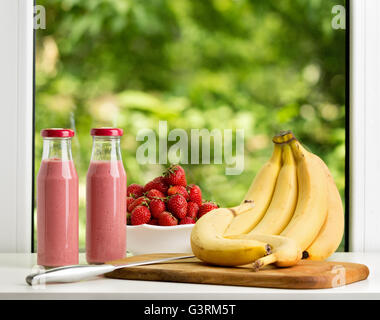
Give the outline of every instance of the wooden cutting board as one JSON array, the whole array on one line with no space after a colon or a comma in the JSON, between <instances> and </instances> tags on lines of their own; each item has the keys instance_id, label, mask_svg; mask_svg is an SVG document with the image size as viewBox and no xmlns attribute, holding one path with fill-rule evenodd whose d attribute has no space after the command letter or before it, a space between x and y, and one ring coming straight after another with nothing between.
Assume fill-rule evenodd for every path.
<instances>
[{"instance_id":1,"label":"wooden cutting board","mask_svg":"<svg viewBox=\"0 0 380 320\"><path fill-rule=\"evenodd\" d=\"M290 289L319 289L337 287L366 279L369 275L369 271L368 267L362 264L342 262L320 261L316 261L302 260L295 266L287 268L277 268L273 266L268 266L258 272L254 272L251 265L247 265L238 267L223 267L208 265L195 258L183 259L185 260L172 261L160 264L149 265L119 269L107 274L106 277L112 278L134 280L147 280L205 284L232 285L254 287L281 288ZM185 255L187 254L150 254L135 256L110 262L113 264L121 264L175 256Z\"/></svg>"}]
</instances>

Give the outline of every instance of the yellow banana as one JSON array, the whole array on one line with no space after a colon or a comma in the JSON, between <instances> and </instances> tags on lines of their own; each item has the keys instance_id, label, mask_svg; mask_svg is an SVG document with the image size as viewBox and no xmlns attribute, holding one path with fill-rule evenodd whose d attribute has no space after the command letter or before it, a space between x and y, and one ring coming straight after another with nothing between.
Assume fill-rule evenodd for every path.
<instances>
[{"instance_id":1,"label":"yellow banana","mask_svg":"<svg viewBox=\"0 0 380 320\"><path fill-rule=\"evenodd\" d=\"M232 223L230 224L225 233L226 236L233 235L238 235L246 233L252 230L262 218L268 207L272 198L275 186L281 165L282 146L275 144L273 154L267 163L260 170L253 181L244 199L245 200L253 200L255 203L255 207L240 215L233 219Z\"/></svg>"},{"instance_id":2,"label":"yellow banana","mask_svg":"<svg viewBox=\"0 0 380 320\"><path fill-rule=\"evenodd\" d=\"M319 233L310 246L306 250L308 258L312 260L324 260L334 253L339 246L344 232L344 211L340 195L333 178L327 166L320 158L315 155L313 155L318 161L320 165L324 170L327 177L327 188L328 196L327 200L328 206L326 219Z\"/></svg>"},{"instance_id":3,"label":"yellow banana","mask_svg":"<svg viewBox=\"0 0 380 320\"><path fill-rule=\"evenodd\" d=\"M278 176L276 185L272 200L268 209L261 221L258 224L250 233L258 233L274 235L280 234L290 221L293 215L297 202L298 192L297 169L290 145L285 144L283 147L282 158L283 156L283 165Z\"/></svg>"},{"instance_id":4,"label":"yellow banana","mask_svg":"<svg viewBox=\"0 0 380 320\"><path fill-rule=\"evenodd\" d=\"M251 263L270 252L270 247L268 244L254 240L245 239L239 240L234 240L223 238L223 234L228 226L234 218L236 216L252 208L252 203L245 203L237 207L231 208L219 208L209 212L198 220L192 229L191 238L191 245L194 255L201 260L207 263L225 266L236 266Z\"/></svg>"},{"instance_id":5,"label":"yellow banana","mask_svg":"<svg viewBox=\"0 0 380 320\"><path fill-rule=\"evenodd\" d=\"M302 152L310 154L322 168L326 175L327 183L327 215L321 229L316 237L303 254L311 260L324 260L334 253L339 246L344 232L344 211L340 195L329 169L323 160L316 155L308 151L299 143L299 147ZM274 143L285 143L295 139L294 135L291 131L287 131L281 133L273 138Z\"/></svg>"},{"instance_id":6,"label":"yellow banana","mask_svg":"<svg viewBox=\"0 0 380 320\"><path fill-rule=\"evenodd\" d=\"M317 236L322 227L327 215L327 181L325 172L319 164L316 158L312 156L309 152L305 151L297 140L291 140L289 143L292 149L297 165L297 170L299 194L296 208L292 218L286 228L281 232L280 236L288 237L296 241L302 250L307 249Z\"/></svg>"},{"instance_id":7,"label":"yellow banana","mask_svg":"<svg viewBox=\"0 0 380 320\"><path fill-rule=\"evenodd\" d=\"M255 233L251 232L251 233L243 235L230 236L229 239L250 239L268 243L271 248L271 254L265 256L258 259L253 263L254 269L256 271L260 269L266 265L274 263L278 267L287 267L292 266L296 264L301 260L302 256L302 252L295 240L286 237L275 235L271 235Z\"/></svg>"}]
</instances>

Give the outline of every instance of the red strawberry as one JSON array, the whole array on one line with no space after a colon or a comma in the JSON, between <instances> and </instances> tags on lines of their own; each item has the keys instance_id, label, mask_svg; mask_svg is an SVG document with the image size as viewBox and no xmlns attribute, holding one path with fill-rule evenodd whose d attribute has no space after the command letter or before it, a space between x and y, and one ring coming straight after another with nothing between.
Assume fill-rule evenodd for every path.
<instances>
[{"instance_id":1,"label":"red strawberry","mask_svg":"<svg viewBox=\"0 0 380 320\"><path fill-rule=\"evenodd\" d=\"M132 202L128 207L128 212L132 212L134 208L140 205L143 205L148 206L149 204L149 199L147 197L143 196L142 196Z\"/></svg>"},{"instance_id":2,"label":"red strawberry","mask_svg":"<svg viewBox=\"0 0 380 320\"><path fill-rule=\"evenodd\" d=\"M127 187L127 196L128 196L132 197L136 199L142 196L143 194L143 187L140 185L136 184L132 184Z\"/></svg>"},{"instance_id":3,"label":"red strawberry","mask_svg":"<svg viewBox=\"0 0 380 320\"><path fill-rule=\"evenodd\" d=\"M189 200L189 195L185 187L176 185L177 186L173 186L168 189L168 196L174 195L177 194L181 194L187 200Z\"/></svg>"},{"instance_id":4,"label":"red strawberry","mask_svg":"<svg viewBox=\"0 0 380 320\"><path fill-rule=\"evenodd\" d=\"M151 213L154 218L158 218L161 213L166 210L166 206L164 201L160 199L152 199L150 202L149 206Z\"/></svg>"},{"instance_id":5,"label":"red strawberry","mask_svg":"<svg viewBox=\"0 0 380 320\"><path fill-rule=\"evenodd\" d=\"M145 205L141 205L134 208L131 214L131 224L134 225L138 225L145 224L149 222L151 218L151 214L148 207L144 206Z\"/></svg>"},{"instance_id":6,"label":"red strawberry","mask_svg":"<svg viewBox=\"0 0 380 320\"><path fill-rule=\"evenodd\" d=\"M161 177L157 177L151 181L147 183L144 187L144 192L147 192L152 189L155 189L165 194L167 193L168 187L167 185L164 177L160 176Z\"/></svg>"},{"instance_id":7,"label":"red strawberry","mask_svg":"<svg viewBox=\"0 0 380 320\"><path fill-rule=\"evenodd\" d=\"M164 198L165 196L162 192L156 189L153 189L149 190L146 194L146 196L150 199Z\"/></svg>"},{"instance_id":8,"label":"red strawberry","mask_svg":"<svg viewBox=\"0 0 380 320\"><path fill-rule=\"evenodd\" d=\"M133 197L127 197L127 211L129 207L135 200Z\"/></svg>"},{"instance_id":9,"label":"red strawberry","mask_svg":"<svg viewBox=\"0 0 380 320\"><path fill-rule=\"evenodd\" d=\"M205 202L199 209L198 214L198 218L202 217L205 214L213 210L218 208L218 205L213 202Z\"/></svg>"},{"instance_id":10,"label":"red strawberry","mask_svg":"<svg viewBox=\"0 0 380 320\"><path fill-rule=\"evenodd\" d=\"M158 224L161 226L171 226L176 225L178 224L178 220L169 212L167 211L165 211L161 213L158 219Z\"/></svg>"},{"instance_id":11,"label":"red strawberry","mask_svg":"<svg viewBox=\"0 0 380 320\"><path fill-rule=\"evenodd\" d=\"M167 203L168 207L168 210L178 218L180 219L185 217L187 212L187 202L185 198L181 195L177 194L170 197Z\"/></svg>"},{"instance_id":12,"label":"red strawberry","mask_svg":"<svg viewBox=\"0 0 380 320\"><path fill-rule=\"evenodd\" d=\"M198 213L199 209L199 207L197 203L193 202L188 202L187 211L187 212L186 216L191 218L193 219L197 218Z\"/></svg>"},{"instance_id":13,"label":"red strawberry","mask_svg":"<svg viewBox=\"0 0 380 320\"><path fill-rule=\"evenodd\" d=\"M185 216L187 217L182 218L179 223L180 225L183 224L195 224L195 219Z\"/></svg>"},{"instance_id":14,"label":"red strawberry","mask_svg":"<svg viewBox=\"0 0 380 320\"><path fill-rule=\"evenodd\" d=\"M191 184L188 186L189 200L190 201L197 203L199 207L202 205L202 193L200 187L194 184Z\"/></svg>"},{"instance_id":15,"label":"red strawberry","mask_svg":"<svg viewBox=\"0 0 380 320\"><path fill-rule=\"evenodd\" d=\"M158 219L151 219L148 223L148 224L153 225L158 225Z\"/></svg>"},{"instance_id":16,"label":"red strawberry","mask_svg":"<svg viewBox=\"0 0 380 320\"><path fill-rule=\"evenodd\" d=\"M167 185L173 185L171 186L177 185L186 187L187 184L186 179L186 175L184 169L179 165L173 165L168 168L164 174L165 180Z\"/></svg>"}]
</instances>

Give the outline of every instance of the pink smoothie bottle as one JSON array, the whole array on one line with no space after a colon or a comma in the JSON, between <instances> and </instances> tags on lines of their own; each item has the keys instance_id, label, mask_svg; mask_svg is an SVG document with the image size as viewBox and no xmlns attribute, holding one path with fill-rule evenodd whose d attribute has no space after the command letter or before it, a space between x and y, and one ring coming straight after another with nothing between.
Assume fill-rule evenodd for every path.
<instances>
[{"instance_id":1,"label":"pink smoothie bottle","mask_svg":"<svg viewBox=\"0 0 380 320\"><path fill-rule=\"evenodd\" d=\"M45 266L62 266L74 264L78 264L78 176L72 159L71 146L71 139L74 135L74 131L67 129L45 129L40 132L43 139L43 154L41 164L37 178L37 264Z\"/></svg>"},{"instance_id":2,"label":"pink smoothie bottle","mask_svg":"<svg viewBox=\"0 0 380 320\"><path fill-rule=\"evenodd\" d=\"M126 254L126 195L127 179L122 160L120 149L120 138L123 134L123 130L116 128L98 128L90 130L93 137L93 145L91 161L87 175L86 188L86 257L88 263L103 263L109 261L123 258Z\"/></svg>"}]
</instances>

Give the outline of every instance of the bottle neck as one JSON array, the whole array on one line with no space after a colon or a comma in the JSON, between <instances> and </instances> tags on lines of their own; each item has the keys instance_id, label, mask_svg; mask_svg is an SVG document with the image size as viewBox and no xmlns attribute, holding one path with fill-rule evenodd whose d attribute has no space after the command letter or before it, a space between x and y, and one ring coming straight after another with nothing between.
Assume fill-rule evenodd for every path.
<instances>
[{"instance_id":1,"label":"bottle neck","mask_svg":"<svg viewBox=\"0 0 380 320\"><path fill-rule=\"evenodd\" d=\"M58 160L67 161L72 160L71 143L71 138L44 138L43 141L43 151L42 160L54 159Z\"/></svg>"},{"instance_id":2,"label":"bottle neck","mask_svg":"<svg viewBox=\"0 0 380 320\"><path fill-rule=\"evenodd\" d=\"M106 161L110 161L121 160L120 143L120 137L116 136L93 136L93 144L91 160L94 161L99 160Z\"/></svg>"}]
</instances>

